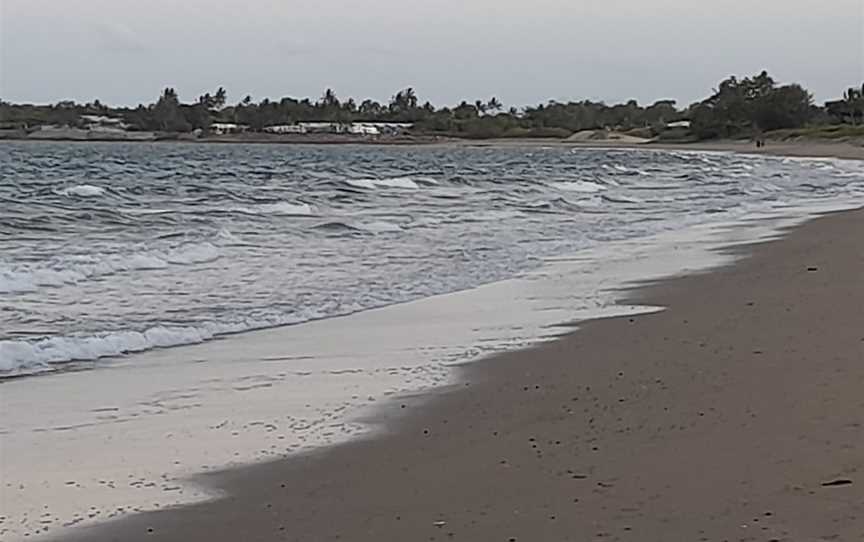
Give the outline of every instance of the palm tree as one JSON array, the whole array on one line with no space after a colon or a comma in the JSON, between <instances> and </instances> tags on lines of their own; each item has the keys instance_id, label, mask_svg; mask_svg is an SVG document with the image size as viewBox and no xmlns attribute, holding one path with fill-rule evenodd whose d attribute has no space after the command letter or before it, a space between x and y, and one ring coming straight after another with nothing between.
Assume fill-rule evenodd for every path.
<instances>
[{"instance_id":1,"label":"palm tree","mask_svg":"<svg viewBox=\"0 0 864 542\"><path fill-rule=\"evenodd\" d=\"M389 107L391 111L396 113L410 111L416 109L418 104L418 98L413 88L409 87L398 92L392 97Z\"/></svg>"},{"instance_id":2,"label":"palm tree","mask_svg":"<svg viewBox=\"0 0 864 542\"><path fill-rule=\"evenodd\" d=\"M324 93L321 100L321 105L326 108L333 107L340 107L340 102L335 93L332 89L327 88Z\"/></svg>"},{"instance_id":3,"label":"palm tree","mask_svg":"<svg viewBox=\"0 0 864 542\"><path fill-rule=\"evenodd\" d=\"M493 96L489 101L486 106L488 110L496 113L502 110L503 106L497 98Z\"/></svg>"},{"instance_id":4,"label":"palm tree","mask_svg":"<svg viewBox=\"0 0 864 542\"><path fill-rule=\"evenodd\" d=\"M223 108L227 102L227 93L224 88L220 86L213 97L213 101L212 102L213 108L219 110Z\"/></svg>"}]
</instances>

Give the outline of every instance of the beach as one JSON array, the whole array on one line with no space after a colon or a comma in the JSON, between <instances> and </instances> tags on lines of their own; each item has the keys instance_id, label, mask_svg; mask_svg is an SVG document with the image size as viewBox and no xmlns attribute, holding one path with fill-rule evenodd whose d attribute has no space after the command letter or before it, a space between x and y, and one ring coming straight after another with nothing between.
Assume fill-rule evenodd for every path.
<instances>
[{"instance_id":1,"label":"beach","mask_svg":"<svg viewBox=\"0 0 864 542\"><path fill-rule=\"evenodd\" d=\"M490 358L460 368L457 383L431 396L405 397L377 414L388 430L379 435L286 460L255 465L206 476L202 481L224 491L224 497L208 503L134 516L81 532L65 540L857 540L864 534L861 409L864 289L860 287L864 250L855 232L864 224L864 211L829 214L792 229L781 239L733 249L742 259L713 271L649 283L627 293L628 302L667 307L663 312L582 322L577 331L547 344Z\"/></svg>"},{"instance_id":2,"label":"beach","mask_svg":"<svg viewBox=\"0 0 864 542\"><path fill-rule=\"evenodd\" d=\"M861 0L820 10L774 2L705 6L678 0L655 4L581 2L416 4L259 2L247 10L233 2L102 2L96 10L70 2L0 1L3 79L0 126L0 542L864 542L864 241L864 98ZM723 44L710 53L684 44Z\"/></svg>"},{"instance_id":3,"label":"beach","mask_svg":"<svg viewBox=\"0 0 864 542\"><path fill-rule=\"evenodd\" d=\"M86 290L92 298L80 307L90 317L151 303L154 313L173 301L157 297L167 276L204 283L207 300L261 295L255 290L230 290L224 274L259 272L261 279L238 283L280 288L268 271L274 263L293 290L305 286L289 267L298 256L319 280L331 272L285 244L303 224L301 249L311 234L343 257L356 247L385 252L422 235L478 242L486 270L495 263L495 234L504 249L566 239L569 232L593 232L599 242L550 245L539 264L514 269L516 253L503 253L511 269L455 291L427 289L367 310L298 313L297 324L207 337L208 328L153 327L144 334L0 344L0 353L30 376L0 380L3 481L0 540L160 540L601 539L689 539L696 532L712 541L733 527L773 526L777 540L806 530L815 515L854 530L855 470L856 362L864 342L848 338L859 321L860 250L848 233L864 219L858 211L832 214L800 226L809 217L850 206L859 195L857 163L676 151L667 154L621 149L466 148L460 151L420 147L409 151L368 150L405 161L410 173L457 156L479 172L470 182L413 175L332 180L295 200L293 183L262 185L280 199L198 207L173 199L147 200L139 225L160 230L176 212L203 221L231 216L233 236L223 223L217 236L120 256L105 254L97 266L76 256L67 269L3 275L5 288L25 306ZM44 204L112 206L117 184L107 189L90 183L54 189ZM374 201L369 214L326 219L326 199L347 189L359 202ZM262 223L285 229L270 256L245 261L247 246L265 250L267 237L250 246L243 239ZM105 355L72 363L51 361L62 347ZM410 203L413 221L391 222L399 215L382 210L393 202ZM443 195L452 214L456 192L465 208L442 223L437 202ZM266 165L272 147L230 148L260 154L253 163ZM490 212L488 189L514 207ZM504 160L515 169L503 185L494 165ZM328 165L359 151L326 150ZM390 288L402 270L380 262ZM222 146L200 151L212 172L221 170L211 160ZM526 156L549 170L517 169ZM541 204L526 205L525 195L542 192ZM102 153L133 149L111 145L93 147ZM245 178L231 194L261 183ZM219 155L232 173L236 168L230 154ZM151 149L176 158L168 145ZM323 149L302 150L320 161ZM131 295L137 303L113 305Z\"/></svg>"},{"instance_id":4,"label":"beach","mask_svg":"<svg viewBox=\"0 0 864 542\"><path fill-rule=\"evenodd\" d=\"M560 146L575 148L650 149L665 151L724 152L731 152L750 155L777 156L811 158L834 158L858 160L864 160L864 145L854 141L834 142L814 140L786 141L767 141L765 147L757 148L752 141L727 141L723 140L686 143L676 143L655 141L637 144L617 141L613 139L586 142L549 139L495 139L497 140L476 141L464 140L451 144L470 146Z\"/></svg>"},{"instance_id":5,"label":"beach","mask_svg":"<svg viewBox=\"0 0 864 542\"><path fill-rule=\"evenodd\" d=\"M26 137L19 135L0 136L0 141L63 142L124 142L172 144L187 144L191 143L208 144L326 145L413 146L454 147L494 147L502 148L525 147L543 147L635 149L648 149L672 151L731 152L754 155L821 158L834 158L864 160L864 143L859 139L833 141L824 139L806 138L767 141L765 147L757 148L754 142L745 140L711 140L682 143L646 140L639 143L618 139L571 140L556 138L522 138L462 139L429 135L407 135L392 137L372 138L365 136L335 135L291 135L249 134L207 137L201 138L187 137L158 139L154 135L136 139L134 131L121 137L101 137L97 135L88 136L86 131L78 130L72 137L62 131L50 138Z\"/></svg>"}]
</instances>

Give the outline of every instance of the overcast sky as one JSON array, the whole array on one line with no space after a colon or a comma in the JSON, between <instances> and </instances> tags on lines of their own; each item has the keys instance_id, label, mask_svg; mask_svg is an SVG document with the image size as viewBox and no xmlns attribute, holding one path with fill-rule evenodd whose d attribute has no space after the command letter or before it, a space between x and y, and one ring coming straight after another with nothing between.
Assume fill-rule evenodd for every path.
<instances>
[{"instance_id":1,"label":"overcast sky","mask_svg":"<svg viewBox=\"0 0 864 542\"><path fill-rule=\"evenodd\" d=\"M845 87L864 81L864 0L145 0L0 0L0 98L18 102L89 101L96 97L109 104L151 103L164 86L174 86L186 101L223 84L232 103L251 93L254 98L292 96L317 98L325 87L333 87L339 96L370 97L384 101L401 87L413 86L421 97L439 105L496 95L507 105L525 105L553 99L653 100L671 98L685 105L707 95L720 79L732 74L754 74L765 68L781 82L800 81L821 101L838 96Z\"/></svg>"}]
</instances>

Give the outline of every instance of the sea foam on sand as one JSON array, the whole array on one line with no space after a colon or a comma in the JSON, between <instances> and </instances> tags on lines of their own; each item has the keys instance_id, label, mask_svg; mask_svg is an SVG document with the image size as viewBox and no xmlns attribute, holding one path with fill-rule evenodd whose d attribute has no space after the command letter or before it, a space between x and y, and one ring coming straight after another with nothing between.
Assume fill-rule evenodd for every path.
<instances>
[{"instance_id":1,"label":"sea foam on sand","mask_svg":"<svg viewBox=\"0 0 864 542\"><path fill-rule=\"evenodd\" d=\"M616 291L635 281L700 270L730 261L713 248L767 237L826 208L781 209L774 215L727 225L701 226L648 238L612 244L549 261L542 268L522 276L466 291L331 319L237 335L201 344L131 355L94 370L8 380L2 386L3 408L0 415L3 455L3 496L0 538L10 541L57 533L77 524L218 496L187 481L190 475L245 462L287 457L309 448L338 442L374 429L357 421L367 407L381 405L383 399L453 383L452 366L501 350L526 346L566 331L555 325L594 317L643 312L660 308L616 306Z\"/></svg>"}]
</instances>

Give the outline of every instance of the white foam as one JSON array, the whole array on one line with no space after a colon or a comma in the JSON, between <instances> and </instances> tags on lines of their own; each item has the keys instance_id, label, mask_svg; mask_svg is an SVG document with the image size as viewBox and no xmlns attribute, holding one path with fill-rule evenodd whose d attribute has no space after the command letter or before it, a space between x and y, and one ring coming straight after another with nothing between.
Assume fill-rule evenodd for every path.
<instances>
[{"instance_id":1,"label":"white foam","mask_svg":"<svg viewBox=\"0 0 864 542\"><path fill-rule=\"evenodd\" d=\"M374 179L345 179L346 183L357 188L369 189L384 188L411 189L415 189L419 188L419 184L409 177L392 177L394 178Z\"/></svg>"},{"instance_id":2,"label":"white foam","mask_svg":"<svg viewBox=\"0 0 864 542\"><path fill-rule=\"evenodd\" d=\"M149 329L144 332L124 331L77 337L53 337L31 341L23 340L10 340L0 341L0 370L11 372L20 372L35 368L46 367L52 364L76 361L92 360L155 348L199 343L214 336L203 329L158 326Z\"/></svg>"},{"instance_id":3,"label":"white foam","mask_svg":"<svg viewBox=\"0 0 864 542\"><path fill-rule=\"evenodd\" d=\"M42 372L57 364L81 361L90 361L158 348L163 348L196 344L221 336L237 333L305 322L327 316L331 317L350 314L362 309L359 305L339 306L339 311L325 312L309 308L293 314L273 314L227 321L212 321L193 326L156 325L142 331L124 330L75 336L56 336L41 338L0 341L0 371L15 374Z\"/></svg>"},{"instance_id":4,"label":"white foam","mask_svg":"<svg viewBox=\"0 0 864 542\"><path fill-rule=\"evenodd\" d=\"M202 243L188 243L172 249L135 252L127 254L97 254L54 261L41 267L17 266L0 266L0 293L19 293L35 291L42 287L58 287L75 284L90 279L122 272L162 269L172 265L185 265L205 263L218 259L220 255L218 248L209 242Z\"/></svg>"},{"instance_id":5,"label":"white foam","mask_svg":"<svg viewBox=\"0 0 864 542\"><path fill-rule=\"evenodd\" d=\"M165 252L164 257L166 261L172 264L184 265L206 263L214 261L219 258L220 254L218 248L209 242L192 244L182 246L176 249Z\"/></svg>"},{"instance_id":6,"label":"white foam","mask_svg":"<svg viewBox=\"0 0 864 542\"><path fill-rule=\"evenodd\" d=\"M87 184L83 184L63 189L61 193L67 196L90 197L97 197L102 195L106 192L104 188Z\"/></svg>"},{"instance_id":7,"label":"white foam","mask_svg":"<svg viewBox=\"0 0 864 542\"><path fill-rule=\"evenodd\" d=\"M606 186L596 183L588 181L566 181L562 182L557 182L551 183L551 186L559 190L572 192L589 193L594 193L606 190Z\"/></svg>"},{"instance_id":8,"label":"white foam","mask_svg":"<svg viewBox=\"0 0 864 542\"><path fill-rule=\"evenodd\" d=\"M284 201L262 204L254 206L238 207L230 209L233 211L248 214L272 214L292 216L314 216L317 210L311 205L304 203L295 203Z\"/></svg>"}]
</instances>

